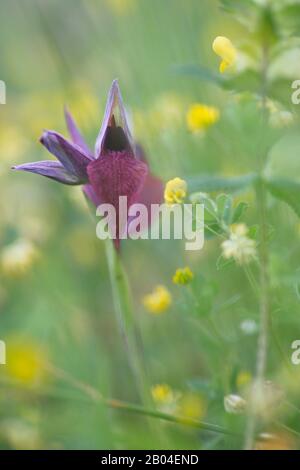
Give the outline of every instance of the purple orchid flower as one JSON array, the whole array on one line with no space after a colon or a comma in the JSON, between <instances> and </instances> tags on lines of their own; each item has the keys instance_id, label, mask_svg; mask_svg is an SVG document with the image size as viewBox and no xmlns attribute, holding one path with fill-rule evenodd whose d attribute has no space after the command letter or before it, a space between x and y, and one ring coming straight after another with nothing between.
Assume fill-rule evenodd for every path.
<instances>
[{"instance_id":1,"label":"purple orchid flower","mask_svg":"<svg viewBox=\"0 0 300 470\"><path fill-rule=\"evenodd\" d=\"M148 166L140 147L135 145L130 132L119 86L118 81L114 80L109 91L102 125L96 141L94 155L85 142L70 113L65 108L65 116L67 125L71 138L71 142L55 131L45 131L39 141L56 157L58 161L50 160L23 164L13 167L13 169L35 173L68 185L83 185L83 191L95 206L104 203L109 203L115 208L117 216L119 211L119 196L126 196L128 208L135 203L143 203L148 207L153 203L161 203L163 196L163 186L161 180L149 173ZM114 241L117 249L119 248L119 229L117 221L117 237Z\"/></svg>"}]
</instances>

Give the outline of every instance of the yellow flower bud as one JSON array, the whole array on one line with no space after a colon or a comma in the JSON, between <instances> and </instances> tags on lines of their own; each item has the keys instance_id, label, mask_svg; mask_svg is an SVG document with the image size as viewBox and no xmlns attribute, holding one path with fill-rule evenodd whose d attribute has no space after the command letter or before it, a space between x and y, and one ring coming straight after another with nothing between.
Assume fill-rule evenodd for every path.
<instances>
[{"instance_id":1,"label":"yellow flower bud","mask_svg":"<svg viewBox=\"0 0 300 470\"><path fill-rule=\"evenodd\" d=\"M219 120L220 114L219 110L217 108L199 103L194 103L189 108L186 116L187 124L188 129L192 132L202 131L206 129L214 124Z\"/></svg>"},{"instance_id":2,"label":"yellow flower bud","mask_svg":"<svg viewBox=\"0 0 300 470\"><path fill-rule=\"evenodd\" d=\"M143 303L146 309L151 313L155 314L159 314L165 312L170 306L172 302L172 298L170 293L167 288L159 284L153 291L153 292L145 296L143 300Z\"/></svg>"},{"instance_id":3,"label":"yellow flower bud","mask_svg":"<svg viewBox=\"0 0 300 470\"><path fill-rule=\"evenodd\" d=\"M221 57L222 61L221 61L219 70L223 74L229 67L233 66L236 62L237 56L237 52L231 41L227 38L222 36L217 36L213 42L212 46L213 50L217 55Z\"/></svg>"},{"instance_id":4,"label":"yellow flower bud","mask_svg":"<svg viewBox=\"0 0 300 470\"><path fill-rule=\"evenodd\" d=\"M158 385L154 385L151 389L151 393L153 400L157 403L169 403L173 401L174 395L171 388L166 384L156 384Z\"/></svg>"},{"instance_id":5,"label":"yellow flower bud","mask_svg":"<svg viewBox=\"0 0 300 470\"><path fill-rule=\"evenodd\" d=\"M194 278L194 274L193 273L189 267L184 267L186 268L181 268L177 269L172 279L174 284L183 285L185 285L189 283Z\"/></svg>"},{"instance_id":6,"label":"yellow flower bud","mask_svg":"<svg viewBox=\"0 0 300 470\"><path fill-rule=\"evenodd\" d=\"M186 182L178 177L177 177L173 179L169 181L168 181L165 187L164 196L165 202L170 205L178 203L182 203L186 196L187 192L187 186Z\"/></svg>"},{"instance_id":7,"label":"yellow flower bud","mask_svg":"<svg viewBox=\"0 0 300 470\"><path fill-rule=\"evenodd\" d=\"M26 339L20 338L12 338L7 344L7 357L6 372L10 377L27 385L37 385L45 379L46 372L44 366L47 361L47 353L43 348L32 340L27 338Z\"/></svg>"}]
</instances>

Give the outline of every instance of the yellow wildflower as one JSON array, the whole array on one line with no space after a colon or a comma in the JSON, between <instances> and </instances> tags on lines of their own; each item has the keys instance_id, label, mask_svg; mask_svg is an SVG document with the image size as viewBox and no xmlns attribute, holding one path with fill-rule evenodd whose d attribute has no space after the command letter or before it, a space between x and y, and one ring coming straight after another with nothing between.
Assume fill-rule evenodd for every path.
<instances>
[{"instance_id":1,"label":"yellow wildflower","mask_svg":"<svg viewBox=\"0 0 300 470\"><path fill-rule=\"evenodd\" d=\"M16 380L28 385L35 385L41 382L45 376L45 371L43 365L46 361L46 352L37 344L31 340L18 338L18 339L7 340L7 348L6 371L9 376Z\"/></svg>"},{"instance_id":2,"label":"yellow wildflower","mask_svg":"<svg viewBox=\"0 0 300 470\"><path fill-rule=\"evenodd\" d=\"M205 416L207 407L204 399L201 395L191 392L184 394L181 400L179 409L179 413L181 417L185 418L190 419L201 420Z\"/></svg>"},{"instance_id":3,"label":"yellow wildflower","mask_svg":"<svg viewBox=\"0 0 300 470\"><path fill-rule=\"evenodd\" d=\"M222 61L221 61L219 69L221 73L224 73L228 68L233 66L236 62L237 56L237 51L230 40L227 37L217 36L213 42L212 46L213 50L217 55L221 57Z\"/></svg>"},{"instance_id":4,"label":"yellow wildflower","mask_svg":"<svg viewBox=\"0 0 300 470\"><path fill-rule=\"evenodd\" d=\"M193 132L202 131L206 129L214 124L219 120L220 116L220 111L215 107L209 106L199 103L193 103L189 108L187 112L186 118L188 129Z\"/></svg>"},{"instance_id":5,"label":"yellow wildflower","mask_svg":"<svg viewBox=\"0 0 300 470\"><path fill-rule=\"evenodd\" d=\"M184 267L186 268L181 268L177 269L172 279L174 284L185 285L187 284L194 279L194 275L190 268L188 267Z\"/></svg>"},{"instance_id":6,"label":"yellow wildflower","mask_svg":"<svg viewBox=\"0 0 300 470\"><path fill-rule=\"evenodd\" d=\"M170 205L178 203L182 203L186 196L187 192L187 183L183 180L178 177L168 181L165 187L164 196L164 197L166 204Z\"/></svg>"},{"instance_id":7,"label":"yellow wildflower","mask_svg":"<svg viewBox=\"0 0 300 470\"><path fill-rule=\"evenodd\" d=\"M33 244L28 240L24 239L20 239L5 247L2 251L0 261L0 265L4 273L8 276L16 277L24 275L31 267L36 260L38 255L37 251Z\"/></svg>"},{"instance_id":8,"label":"yellow wildflower","mask_svg":"<svg viewBox=\"0 0 300 470\"><path fill-rule=\"evenodd\" d=\"M162 403L169 403L173 401L174 397L174 395L172 389L166 384L155 384L151 389L151 394L154 401L161 404Z\"/></svg>"},{"instance_id":9,"label":"yellow wildflower","mask_svg":"<svg viewBox=\"0 0 300 470\"><path fill-rule=\"evenodd\" d=\"M153 291L153 292L145 296L143 300L143 303L146 309L151 313L155 314L159 314L164 312L170 307L172 300L171 295L167 288L159 284Z\"/></svg>"}]
</instances>

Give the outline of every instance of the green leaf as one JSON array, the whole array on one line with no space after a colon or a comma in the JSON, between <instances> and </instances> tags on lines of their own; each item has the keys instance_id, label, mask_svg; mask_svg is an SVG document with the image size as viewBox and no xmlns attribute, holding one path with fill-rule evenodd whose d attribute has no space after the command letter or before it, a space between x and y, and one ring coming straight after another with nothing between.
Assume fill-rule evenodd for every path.
<instances>
[{"instance_id":1,"label":"green leaf","mask_svg":"<svg viewBox=\"0 0 300 470\"><path fill-rule=\"evenodd\" d=\"M232 218L232 223L237 223L242 217L244 213L247 209L249 205L245 202L240 202L234 210Z\"/></svg>"},{"instance_id":2,"label":"green leaf","mask_svg":"<svg viewBox=\"0 0 300 470\"><path fill-rule=\"evenodd\" d=\"M296 214L300 217L300 183L292 180L284 179L269 179L266 183L269 190L272 195L276 198L286 203L294 210Z\"/></svg>"},{"instance_id":3,"label":"green leaf","mask_svg":"<svg viewBox=\"0 0 300 470\"><path fill-rule=\"evenodd\" d=\"M205 81L212 82L221 86L225 80L222 76L199 64L184 64L182 65L177 65L173 67L173 71L178 74L193 76L201 80Z\"/></svg>"},{"instance_id":4,"label":"green leaf","mask_svg":"<svg viewBox=\"0 0 300 470\"><path fill-rule=\"evenodd\" d=\"M256 93L260 90L261 86L261 79L259 73L256 71L251 69L247 69L242 72L231 77L229 77L220 84L224 89L231 90L238 92L247 92Z\"/></svg>"},{"instance_id":5,"label":"green leaf","mask_svg":"<svg viewBox=\"0 0 300 470\"><path fill-rule=\"evenodd\" d=\"M222 194L217 197L217 203L219 218L220 219L225 222L226 225L229 225L231 221L232 211L232 198L230 195Z\"/></svg>"},{"instance_id":6,"label":"green leaf","mask_svg":"<svg viewBox=\"0 0 300 470\"><path fill-rule=\"evenodd\" d=\"M226 90L232 90L238 92L248 92L257 93L261 86L259 73L255 70L249 69L244 70L240 73L236 73L231 76L223 76L218 73L216 73L205 67L199 64L186 64L184 65L178 65L172 69L176 72L175 73L194 77L200 80L216 84L218 86Z\"/></svg>"},{"instance_id":7,"label":"green leaf","mask_svg":"<svg viewBox=\"0 0 300 470\"><path fill-rule=\"evenodd\" d=\"M222 9L228 12L233 13L238 11L242 11L244 12L246 8L252 7L254 3L253 0L246 0L240 1L242 0L220 0L220 4Z\"/></svg>"},{"instance_id":8,"label":"green leaf","mask_svg":"<svg viewBox=\"0 0 300 470\"><path fill-rule=\"evenodd\" d=\"M186 177L185 179L187 183L189 192L195 192L199 191L206 192L216 192L220 191L233 192L238 192L244 190L248 188L255 183L257 179L257 175L255 173L232 177L220 177L212 175L206 175L202 174L189 177Z\"/></svg>"},{"instance_id":9,"label":"green leaf","mask_svg":"<svg viewBox=\"0 0 300 470\"><path fill-rule=\"evenodd\" d=\"M272 99L281 103L290 108L292 107L292 102L291 100L292 94L295 90L292 89L292 84L293 80L290 78L279 77L273 80L272 80L268 87L268 96Z\"/></svg>"},{"instance_id":10,"label":"green leaf","mask_svg":"<svg viewBox=\"0 0 300 470\"><path fill-rule=\"evenodd\" d=\"M287 33L291 35L300 35L300 3L295 3L293 4L289 4L285 5L278 11L277 16L277 20L281 28Z\"/></svg>"},{"instance_id":11,"label":"green leaf","mask_svg":"<svg viewBox=\"0 0 300 470\"><path fill-rule=\"evenodd\" d=\"M270 47L274 45L278 41L280 36L279 33L277 22L275 18L274 11L269 5L266 5L261 7L259 16L257 24L254 32L257 36L262 44L264 44Z\"/></svg>"}]
</instances>

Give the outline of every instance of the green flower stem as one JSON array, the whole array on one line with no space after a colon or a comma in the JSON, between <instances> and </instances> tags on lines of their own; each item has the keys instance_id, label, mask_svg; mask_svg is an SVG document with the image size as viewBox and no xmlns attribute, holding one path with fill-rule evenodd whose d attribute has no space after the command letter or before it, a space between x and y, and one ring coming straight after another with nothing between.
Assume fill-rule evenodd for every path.
<instances>
[{"instance_id":1,"label":"green flower stem","mask_svg":"<svg viewBox=\"0 0 300 470\"><path fill-rule=\"evenodd\" d=\"M271 324L270 303L269 259L268 242L267 207L267 192L263 176L263 172L265 163L265 157L260 160L259 177L256 183L256 197L259 214L260 238L259 250L260 266L260 300L259 304L260 316L260 325L258 342L257 347L256 373L249 405L249 411L248 420L246 428L245 445L245 450L253 450L257 424L257 417L255 411L255 405L254 401L257 394L262 394L262 390L267 363L267 354L269 339L269 333ZM264 134L267 125L268 115L266 105L268 85L269 50L267 44L263 44L262 49L261 86L262 106L262 129Z\"/></svg>"},{"instance_id":2,"label":"green flower stem","mask_svg":"<svg viewBox=\"0 0 300 470\"><path fill-rule=\"evenodd\" d=\"M145 366L143 359L143 352L138 342L138 337L137 324L135 320L132 308L128 280L122 262L120 255L115 249L111 240L106 240L106 251L114 304L117 317L118 324L125 342L129 360L136 382L138 393L143 404L148 405L152 404Z\"/></svg>"},{"instance_id":3,"label":"green flower stem","mask_svg":"<svg viewBox=\"0 0 300 470\"><path fill-rule=\"evenodd\" d=\"M90 385L83 382L72 376L70 373L59 368L50 363L44 363L43 365L46 371L50 373L55 377L63 381L78 390L79 390L95 403L99 403L110 408L144 416L186 426L204 430L215 433L231 436L238 436L238 434L234 433L219 425L196 420L195 419L174 415L139 405L105 397L96 389ZM42 389L34 389L35 393L43 393ZM45 391L45 395L47 395L47 391Z\"/></svg>"},{"instance_id":4,"label":"green flower stem","mask_svg":"<svg viewBox=\"0 0 300 470\"><path fill-rule=\"evenodd\" d=\"M268 267L269 265L268 242L267 240L268 236L268 229L266 219L266 189L263 181L257 185L257 199L259 203L260 223L261 232L260 247L260 285L261 289L260 308L260 333L258 342L257 361L256 376L258 381L262 382L264 379L266 367L267 359L268 337L270 324L270 292Z\"/></svg>"}]
</instances>

